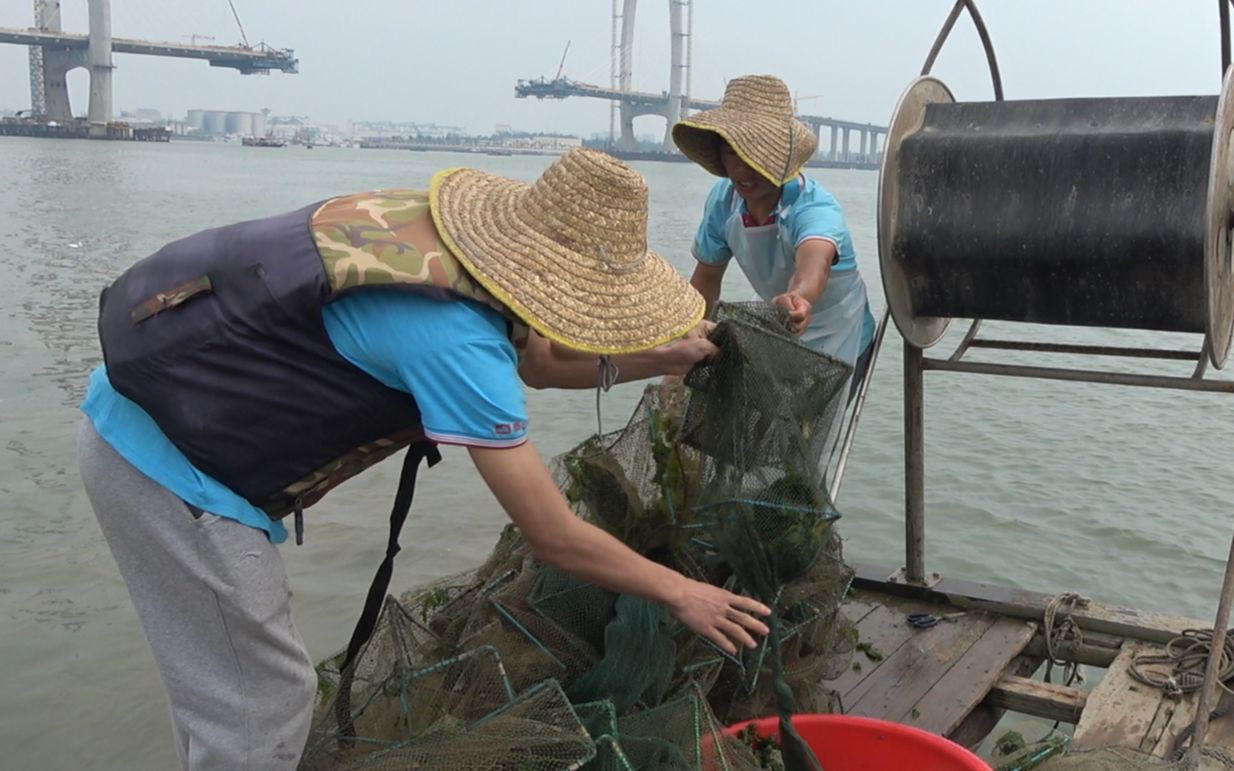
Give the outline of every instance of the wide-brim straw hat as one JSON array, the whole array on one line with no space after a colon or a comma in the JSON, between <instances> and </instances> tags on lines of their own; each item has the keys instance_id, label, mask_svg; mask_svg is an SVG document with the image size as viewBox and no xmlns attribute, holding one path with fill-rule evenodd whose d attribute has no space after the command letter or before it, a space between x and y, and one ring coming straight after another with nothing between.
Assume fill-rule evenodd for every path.
<instances>
[{"instance_id":1,"label":"wide-brim straw hat","mask_svg":"<svg viewBox=\"0 0 1234 771\"><path fill-rule=\"evenodd\" d=\"M706 309L703 297L667 262L647 247L648 189L642 177L619 160L596 150L575 148L556 160L533 185L471 169L452 169L436 174L430 185L430 207L440 238L473 278L539 334L573 349L602 355L646 350L683 335L699 323Z\"/></svg>"},{"instance_id":2,"label":"wide-brim straw hat","mask_svg":"<svg viewBox=\"0 0 1234 771\"><path fill-rule=\"evenodd\" d=\"M683 154L717 176L726 177L727 173L720 159L720 139L726 141L741 159L776 186L781 186L793 178L817 150L817 139L808 126L796 118L792 99L785 83L774 76L743 76L729 81L719 107L692 115L673 125L672 138Z\"/></svg>"}]
</instances>

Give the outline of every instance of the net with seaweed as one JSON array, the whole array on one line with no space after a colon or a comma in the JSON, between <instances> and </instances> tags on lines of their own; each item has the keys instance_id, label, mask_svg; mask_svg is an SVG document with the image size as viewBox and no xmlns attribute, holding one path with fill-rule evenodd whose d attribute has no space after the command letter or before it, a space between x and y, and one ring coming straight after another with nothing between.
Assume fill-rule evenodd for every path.
<instances>
[{"instance_id":1,"label":"net with seaweed","mask_svg":"<svg viewBox=\"0 0 1234 771\"><path fill-rule=\"evenodd\" d=\"M826 494L827 441L849 373L848 365L804 347L788 333L782 313L764 304L720 304L716 310L718 358L692 372L682 384L649 386L629 422L619 431L591 437L553 462L558 486L578 515L603 528L645 556L699 580L757 597L773 608L772 635L756 648L730 655L686 628L658 604L591 585L536 561L515 527L507 526L485 564L470 572L443 579L387 602L376 632L347 671L337 672L337 658L321 666L321 696L303 766L308 769L462 768L751 769L767 767L746 742L723 736L720 726L777 713L835 711L839 701L825 683L849 668L855 630L839 608L852 576L833 525L838 515ZM792 731L783 731L787 769L814 768L793 744Z\"/></svg>"}]
</instances>

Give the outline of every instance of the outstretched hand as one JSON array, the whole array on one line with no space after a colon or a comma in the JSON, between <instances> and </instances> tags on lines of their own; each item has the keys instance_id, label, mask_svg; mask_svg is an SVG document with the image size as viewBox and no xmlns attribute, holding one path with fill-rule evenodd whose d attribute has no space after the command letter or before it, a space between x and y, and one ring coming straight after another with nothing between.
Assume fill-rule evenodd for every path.
<instances>
[{"instance_id":1,"label":"outstretched hand","mask_svg":"<svg viewBox=\"0 0 1234 771\"><path fill-rule=\"evenodd\" d=\"M714 357L719 350L708 338L715 327L715 322L703 320L683 337L653 349L661 361L660 372L666 376L665 382L673 382L672 379L684 376L698 363Z\"/></svg>"},{"instance_id":2,"label":"outstretched hand","mask_svg":"<svg viewBox=\"0 0 1234 771\"><path fill-rule=\"evenodd\" d=\"M738 644L751 648L757 645L753 635L765 636L769 631L767 625L758 619L756 615L767 616L771 612L768 607L754 599L737 595L710 584L687 579L686 589L682 597L670 606L672 613L683 623L697 633L707 638L729 654L737 654Z\"/></svg>"},{"instance_id":3,"label":"outstretched hand","mask_svg":"<svg viewBox=\"0 0 1234 771\"><path fill-rule=\"evenodd\" d=\"M795 334L799 335L803 333L810 323L812 311L812 304L804 297L796 292L790 291L773 298L772 303L787 310Z\"/></svg>"}]
</instances>

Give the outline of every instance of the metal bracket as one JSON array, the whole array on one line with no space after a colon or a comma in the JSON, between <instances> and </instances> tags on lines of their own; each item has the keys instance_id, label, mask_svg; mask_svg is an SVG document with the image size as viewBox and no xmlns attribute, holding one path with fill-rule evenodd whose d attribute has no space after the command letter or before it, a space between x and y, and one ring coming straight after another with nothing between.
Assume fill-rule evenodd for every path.
<instances>
[{"instance_id":1,"label":"metal bracket","mask_svg":"<svg viewBox=\"0 0 1234 771\"><path fill-rule=\"evenodd\" d=\"M902 567L886 579L886 583L920 587L928 589L932 589L936 587L943 577L939 572L932 572L928 574L923 582L910 581L907 576L906 568Z\"/></svg>"}]
</instances>

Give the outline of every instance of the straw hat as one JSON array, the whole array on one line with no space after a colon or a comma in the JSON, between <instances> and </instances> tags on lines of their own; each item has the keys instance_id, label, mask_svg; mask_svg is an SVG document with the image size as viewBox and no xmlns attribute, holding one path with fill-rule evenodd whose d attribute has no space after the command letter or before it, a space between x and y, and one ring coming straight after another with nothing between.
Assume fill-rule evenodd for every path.
<instances>
[{"instance_id":1,"label":"straw hat","mask_svg":"<svg viewBox=\"0 0 1234 771\"><path fill-rule=\"evenodd\" d=\"M692 115L674 125L672 131L674 141L683 154L717 176L728 176L720 160L720 138L726 141L743 161L775 185L780 186L791 180L817 150L817 138L806 124L796 119L793 102L786 84L775 76L743 76L729 81L719 107Z\"/></svg>"},{"instance_id":2,"label":"straw hat","mask_svg":"<svg viewBox=\"0 0 1234 771\"><path fill-rule=\"evenodd\" d=\"M440 237L473 278L540 334L573 349L602 354L624 353L648 349L685 334L703 318L704 298L670 265L647 247L648 190L642 176L618 160L596 150L576 148L556 160L533 185L469 169L451 169L435 175L430 186L430 207Z\"/></svg>"}]
</instances>

